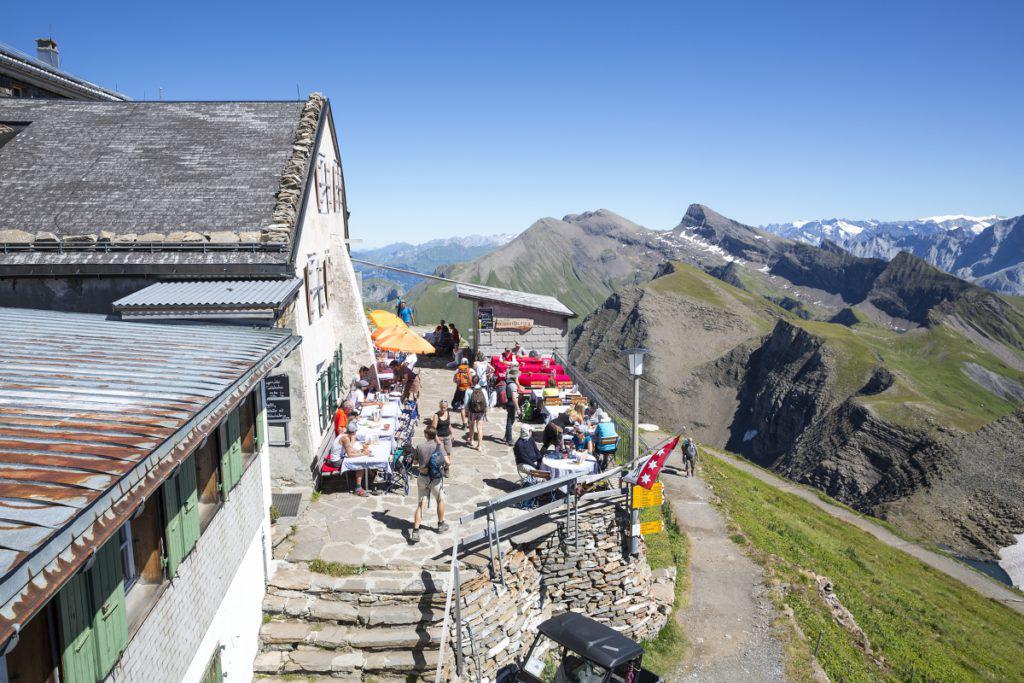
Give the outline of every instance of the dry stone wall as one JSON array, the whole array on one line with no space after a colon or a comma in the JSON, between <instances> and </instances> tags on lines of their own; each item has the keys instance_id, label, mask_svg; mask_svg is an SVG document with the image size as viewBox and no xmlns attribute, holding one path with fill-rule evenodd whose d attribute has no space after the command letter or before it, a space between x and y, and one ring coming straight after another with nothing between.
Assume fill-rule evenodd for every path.
<instances>
[{"instance_id":1,"label":"dry stone wall","mask_svg":"<svg viewBox=\"0 0 1024 683\"><path fill-rule=\"evenodd\" d=\"M626 552L627 513L615 505L600 503L580 507L578 548L563 518L552 532L514 548L504 554L506 586L501 588L484 573L462 584L462 620L469 628L463 630L464 680L474 680L478 658L481 678L485 682L494 681L499 670L524 658L542 620L567 611L581 612L637 641L654 637L666 623L674 599L674 570L650 571L643 549L638 558L630 558ZM456 680L454 662L455 625L454 618L450 634L452 648L446 658L446 680ZM469 636L470 630L475 640L475 654Z\"/></svg>"}]
</instances>

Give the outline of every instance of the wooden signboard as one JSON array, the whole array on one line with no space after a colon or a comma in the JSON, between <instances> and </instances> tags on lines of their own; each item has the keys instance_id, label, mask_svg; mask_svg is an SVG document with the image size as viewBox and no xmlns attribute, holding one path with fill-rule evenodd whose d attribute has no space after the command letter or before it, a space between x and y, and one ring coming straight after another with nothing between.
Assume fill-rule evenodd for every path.
<instances>
[{"instance_id":1,"label":"wooden signboard","mask_svg":"<svg viewBox=\"0 0 1024 683\"><path fill-rule=\"evenodd\" d=\"M265 381L267 422L286 422L291 420L290 381L288 375L270 375Z\"/></svg>"},{"instance_id":2,"label":"wooden signboard","mask_svg":"<svg viewBox=\"0 0 1024 683\"><path fill-rule=\"evenodd\" d=\"M499 330L529 331L533 326L534 322L533 319L521 318L496 318L494 322L494 329Z\"/></svg>"},{"instance_id":3,"label":"wooden signboard","mask_svg":"<svg viewBox=\"0 0 1024 683\"><path fill-rule=\"evenodd\" d=\"M657 533L662 531L664 527L662 520L653 520L655 521L644 522L640 524L640 535L647 535Z\"/></svg>"},{"instance_id":4,"label":"wooden signboard","mask_svg":"<svg viewBox=\"0 0 1024 683\"><path fill-rule=\"evenodd\" d=\"M653 507L662 505L664 501L663 486L662 482L656 482L650 490L637 486L633 486L633 509Z\"/></svg>"}]
</instances>

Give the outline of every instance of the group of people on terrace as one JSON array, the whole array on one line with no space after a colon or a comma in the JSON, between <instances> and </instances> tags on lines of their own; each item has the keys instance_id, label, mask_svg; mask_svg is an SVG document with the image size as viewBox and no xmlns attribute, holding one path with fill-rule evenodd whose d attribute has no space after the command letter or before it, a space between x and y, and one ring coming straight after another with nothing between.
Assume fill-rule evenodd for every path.
<instances>
[{"instance_id":1,"label":"group of people on terrace","mask_svg":"<svg viewBox=\"0 0 1024 683\"><path fill-rule=\"evenodd\" d=\"M324 465L353 476L352 492L360 497L369 495L375 477L399 470L407 471L415 481L417 501L409 542L418 542L424 508L436 501L438 534L446 530L444 480L458 464L456 447L482 451L484 443L484 424L503 412L504 428L502 436L490 440L509 447L522 485L572 472L597 473L609 466L619 444L614 421L592 400L582 394L564 367L551 356L525 350L518 342L492 357L464 347L456 324L444 321L425 336L435 348L434 357L451 370L452 398L440 400L435 411L420 415L421 380L416 367L420 357L414 353L378 352L374 365L363 367L336 408L333 421L335 437ZM388 459L373 460L376 433L393 435ZM391 402L402 406L401 415L395 409L393 422L380 419L381 408ZM414 323L413 311L402 303L396 313L403 322ZM402 415L409 416L408 431L402 434ZM416 425L422 426L422 438L415 437Z\"/></svg>"}]
</instances>

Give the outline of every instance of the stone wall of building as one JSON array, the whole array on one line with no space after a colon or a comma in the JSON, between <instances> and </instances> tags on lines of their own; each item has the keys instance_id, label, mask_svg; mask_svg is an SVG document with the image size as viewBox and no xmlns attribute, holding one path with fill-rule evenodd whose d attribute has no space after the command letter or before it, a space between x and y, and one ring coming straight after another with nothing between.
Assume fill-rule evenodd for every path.
<instances>
[{"instance_id":1,"label":"stone wall of building","mask_svg":"<svg viewBox=\"0 0 1024 683\"><path fill-rule=\"evenodd\" d=\"M484 573L462 584L462 620L473 632L480 661L481 681L494 681L496 673L506 666L522 660L536 635L538 626L544 619L570 610L582 613L638 641L652 638L666 625L674 597L674 570L650 570L643 547L638 558L630 558L626 552L626 532L629 522L627 512L614 504L598 503L580 507L578 548L567 534L564 518L557 522L555 530L508 551L504 555L506 587L498 586ZM464 680L473 680L476 665L468 630L463 630ZM454 680L454 644L446 657L446 680ZM449 642L455 644L454 612Z\"/></svg>"},{"instance_id":2,"label":"stone wall of building","mask_svg":"<svg viewBox=\"0 0 1024 683\"><path fill-rule=\"evenodd\" d=\"M479 319L478 308L492 308L494 318L528 318L533 320L533 326L529 331L503 330L477 330L479 337L479 347L487 356L501 353L506 348L511 348L517 340L528 351L534 350L543 355L549 355L556 351L563 354L567 352L568 321L566 317L553 313L516 306L500 302L482 302L477 303L475 320Z\"/></svg>"}]
</instances>

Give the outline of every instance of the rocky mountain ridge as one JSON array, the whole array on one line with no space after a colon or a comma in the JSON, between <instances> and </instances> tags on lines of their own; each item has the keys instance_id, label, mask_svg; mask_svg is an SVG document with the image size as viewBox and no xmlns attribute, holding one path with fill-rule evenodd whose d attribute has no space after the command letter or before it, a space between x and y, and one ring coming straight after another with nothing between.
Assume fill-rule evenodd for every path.
<instances>
[{"instance_id":1,"label":"rocky mountain ridge","mask_svg":"<svg viewBox=\"0 0 1024 683\"><path fill-rule=\"evenodd\" d=\"M763 230L797 241L817 246L824 242L830 242L857 256L889 260L905 250L949 273L994 291L1019 295L1024 293L1024 216L1006 218L998 216L973 217L967 216L939 216L930 218L901 221L830 219L764 225Z\"/></svg>"},{"instance_id":2,"label":"rocky mountain ridge","mask_svg":"<svg viewBox=\"0 0 1024 683\"><path fill-rule=\"evenodd\" d=\"M929 537L968 555L990 559L1024 529L1024 467L1009 470L1008 492L971 509L967 500L986 500L984 482L979 476L953 498L961 504L942 506L933 492L957 484L951 473L970 470L969 455L954 446L1013 414L1024 395L1001 389L1003 382L1024 391L1021 344L1024 333L1020 311L996 295L940 271L908 253L888 261L858 258L839 249L822 249L799 243L755 239L761 232L705 216L686 221L703 239L760 243L754 247L731 247L743 258L707 272L682 263L661 271L654 281L619 290L577 329L571 358L625 413L630 396L628 383L616 364L615 351L626 345L644 345L656 350L644 383L644 419L671 429L684 425L702 441L740 453L795 480L815 486L861 510L889 517L914 534L926 530ZM782 287L834 297L815 321L785 308L776 294Z\"/></svg>"}]
</instances>

